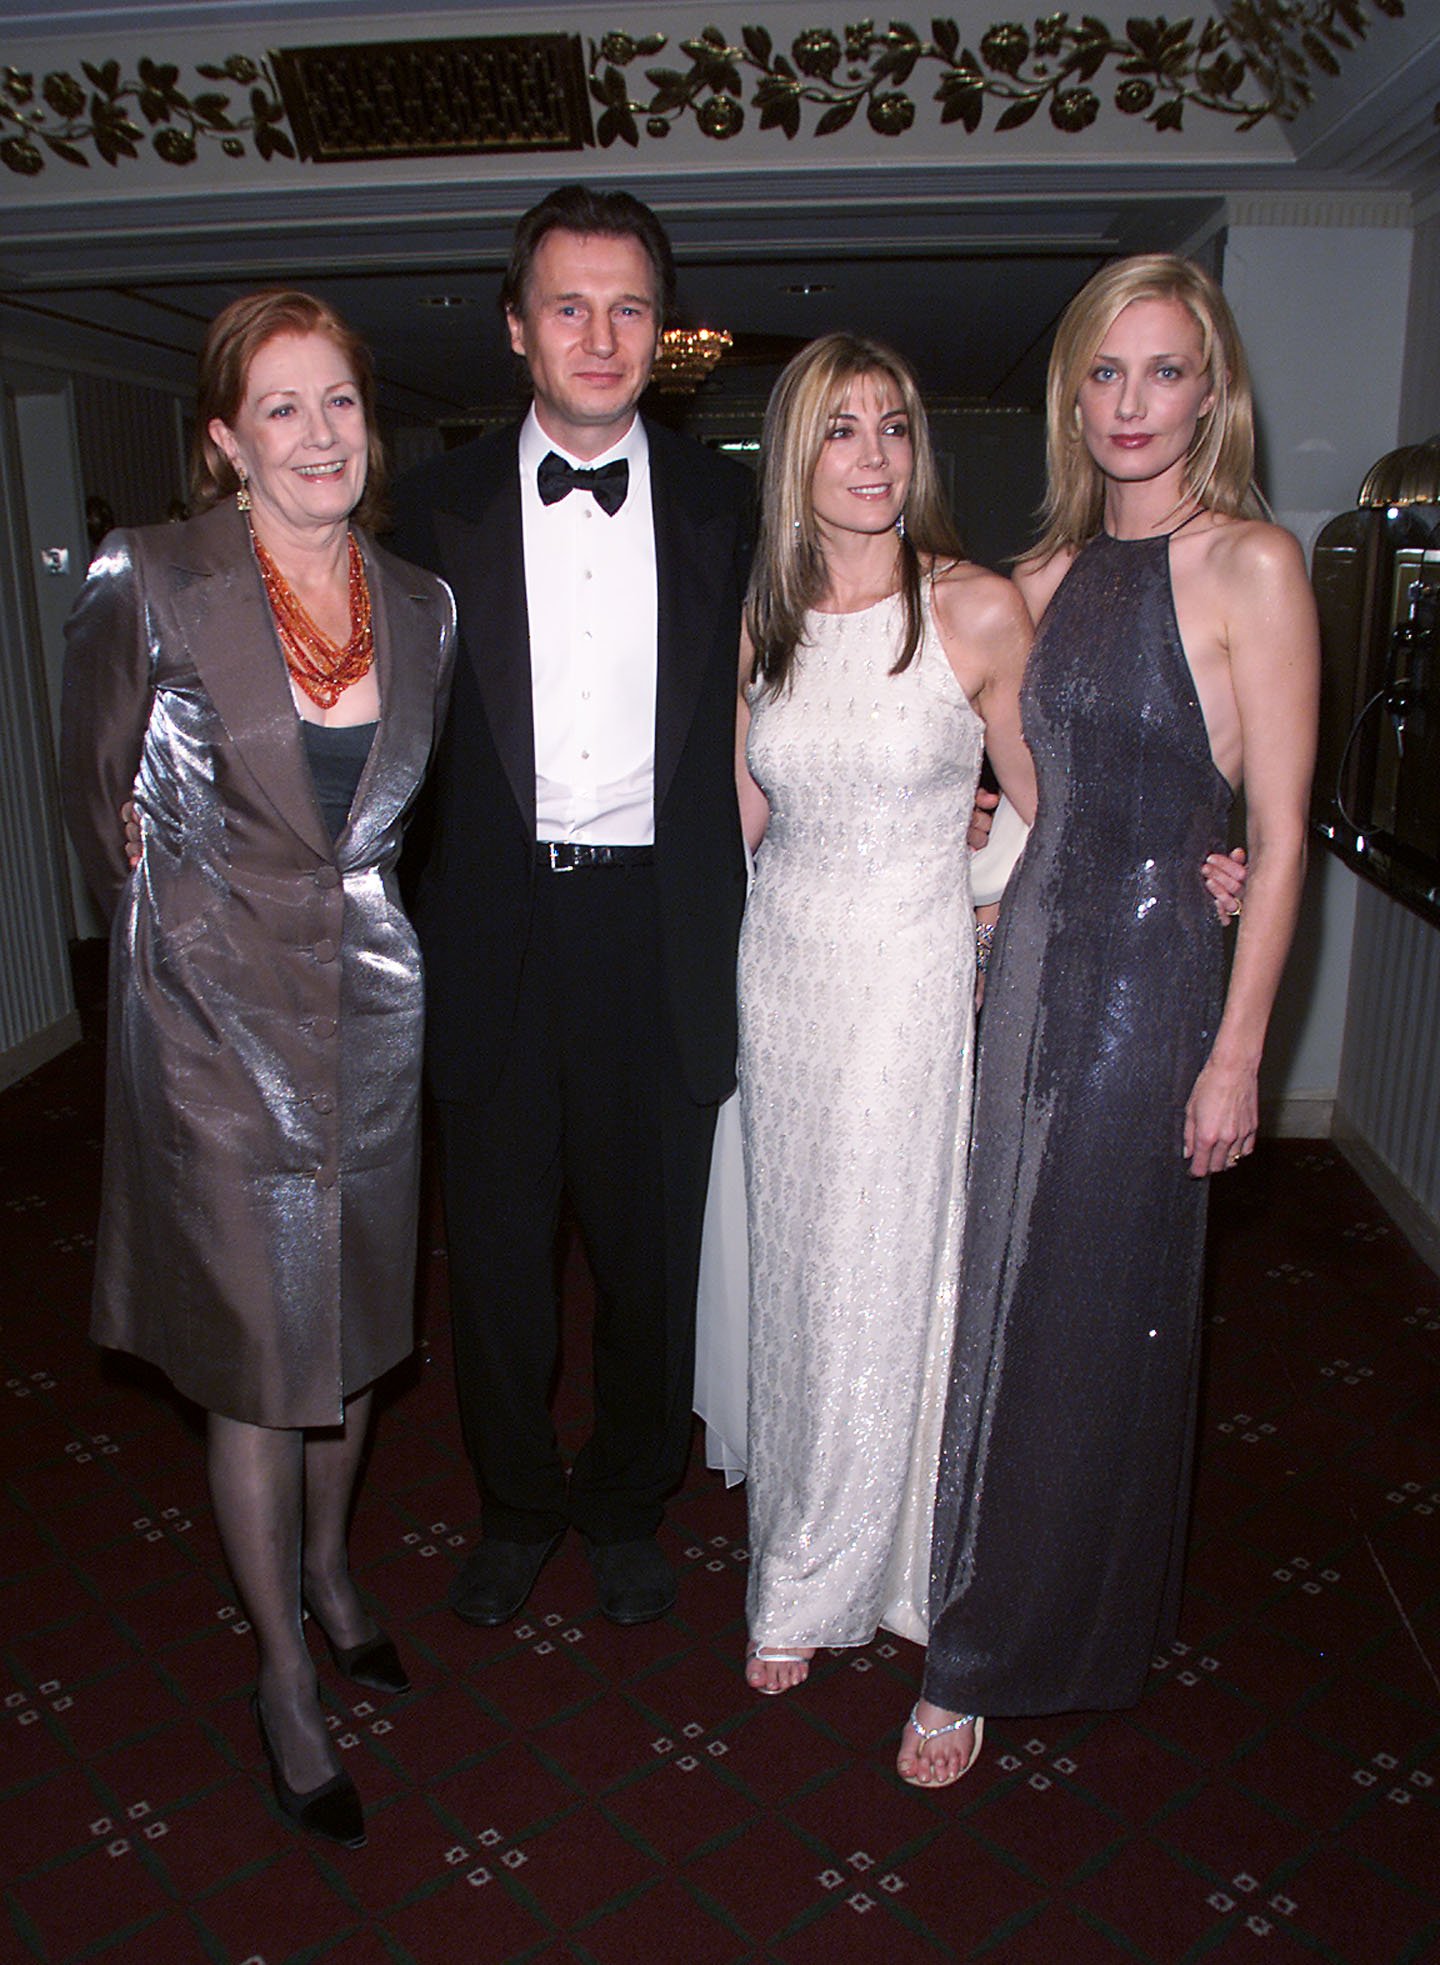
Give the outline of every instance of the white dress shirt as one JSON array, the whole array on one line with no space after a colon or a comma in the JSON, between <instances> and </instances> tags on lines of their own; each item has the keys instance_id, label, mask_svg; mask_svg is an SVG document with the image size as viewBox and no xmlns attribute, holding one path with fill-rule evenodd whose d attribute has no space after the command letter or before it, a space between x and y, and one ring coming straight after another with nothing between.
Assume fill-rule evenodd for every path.
<instances>
[{"instance_id":1,"label":"white dress shirt","mask_svg":"<svg viewBox=\"0 0 1440 1965\"><path fill-rule=\"evenodd\" d=\"M653 796L657 653L656 571L648 438L638 415L621 442L594 459L578 460L544 435L532 407L521 429L518 449L532 680L538 840L646 846L654 839ZM547 508L540 500L536 482L539 463L552 450L578 468L596 468L622 456L629 464L628 494L618 513L606 515L589 491L577 489Z\"/></svg>"}]
</instances>

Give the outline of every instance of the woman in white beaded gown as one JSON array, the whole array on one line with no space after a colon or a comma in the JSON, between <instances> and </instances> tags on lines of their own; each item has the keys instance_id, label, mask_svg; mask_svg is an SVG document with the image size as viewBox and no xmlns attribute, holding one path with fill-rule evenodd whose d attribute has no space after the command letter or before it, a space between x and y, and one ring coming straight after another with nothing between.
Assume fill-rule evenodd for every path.
<instances>
[{"instance_id":1,"label":"woman in white beaded gown","mask_svg":"<svg viewBox=\"0 0 1440 1965\"><path fill-rule=\"evenodd\" d=\"M969 1125L976 940L966 837L983 747L1023 816L1033 814L1033 771L1019 731L1018 692L1031 630L1012 583L965 561L945 510L915 379L898 355L871 341L835 333L809 345L781 375L766 415L760 542L747 607L741 678L742 806L756 863L740 951L741 1089L749 1211L751 1276L748 1465L750 1527L747 1680L758 1692L780 1692L804 1679L815 1647L867 1644L879 1625L924 1641L931 1512L958 1276Z\"/></svg>"}]
</instances>

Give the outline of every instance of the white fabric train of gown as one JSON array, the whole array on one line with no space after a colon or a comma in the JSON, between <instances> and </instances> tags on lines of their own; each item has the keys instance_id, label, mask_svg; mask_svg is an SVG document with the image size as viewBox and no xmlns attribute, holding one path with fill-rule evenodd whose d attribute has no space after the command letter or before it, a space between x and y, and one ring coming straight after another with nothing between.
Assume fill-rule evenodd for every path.
<instances>
[{"instance_id":1,"label":"white fabric train of gown","mask_svg":"<svg viewBox=\"0 0 1440 1965\"><path fill-rule=\"evenodd\" d=\"M706 1466L724 1474L727 1488L744 1479L746 1473L749 1294L748 1236L742 1130L738 1091L720 1106L717 1117L705 1213L697 1297L694 1409L706 1426Z\"/></svg>"},{"instance_id":2,"label":"white fabric train of gown","mask_svg":"<svg viewBox=\"0 0 1440 1965\"><path fill-rule=\"evenodd\" d=\"M930 1525L956 1299L970 1118L975 936L966 837L982 749L983 725L968 704L929 622L916 661L898 677L890 674L904 625L898 596L853 615L811 614L790 690L754 697L749 765L772 807L741 934L740 1079L748 1196L751 1285L748 1451L751 1563L747 1607L752 1638L770 1646L868 1643L879 1624L923 1642L928 1598Z\"/></svg>"}]
</instances>

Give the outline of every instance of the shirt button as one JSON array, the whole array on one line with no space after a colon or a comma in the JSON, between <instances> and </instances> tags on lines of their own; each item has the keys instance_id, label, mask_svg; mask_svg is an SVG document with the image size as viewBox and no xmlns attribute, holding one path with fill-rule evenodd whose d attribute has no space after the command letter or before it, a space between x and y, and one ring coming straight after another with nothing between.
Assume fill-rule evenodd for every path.
<instances>
[{"instance_id":1,"label":"shirt button","mask_svg":"<svg viewBox=\"0 0 1440 1965\"><path fill-rule=\"evenodd\" d=\"M580 751L580 756L583 761L588 761L590 754L588 749Z\"/></svg>"},{"instance_id":2,"label":"shirt button","mask_svg":"<svg viewBox=\"0 0 1440 1965\"><path fill-rule=\"evenodd\" d=\"M316 960L323 963L327 963L334 960L337 952L337 946L333 939L326 937L322 937L313 945L313 953Z\"/></svg>"},{"instance_id":3,"label":"shirt button","mask_svg":"<svg viewBox=\"0 0 1440 1965\"><path fill-rule=\"evenodd\" d=\"M591 692L587 689L581 691L581 701L589 701Z\"/></svg>"},{"instance_id":4,"label":"shirt button","mask_svg":"<svg viewBox=\"0 0 1440 1965\"><path fill-rule=\"evenodd\" d=\"M591 569L585 568L582 576L585 581L590 581L593 577Z\"/></svg>"}]
</instances>

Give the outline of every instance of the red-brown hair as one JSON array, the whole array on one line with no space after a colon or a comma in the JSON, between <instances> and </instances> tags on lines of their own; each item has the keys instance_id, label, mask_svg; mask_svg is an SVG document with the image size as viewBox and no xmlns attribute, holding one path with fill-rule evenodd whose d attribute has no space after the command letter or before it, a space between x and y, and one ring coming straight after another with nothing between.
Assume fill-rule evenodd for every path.
<instances>
[{"instance_id":1,"label":"red-brown hair","mask_svg":"<svg viewBox=\"0 0 1440 1965\"><path fill-rule=\"evenodd\" d=\"M243 297L227 305L210 325L199 360L196 413L191 462L191 506L198 514L236 491L239 478L208 430L214 418L232 427L245 398L250 368L260 349L277 336L322 334L334 343L352 372L365 418L368 441L368 468L364 492L353 516L360 524L373 527L383 519L386 465L376 417L373 365L366 345L325 302L298 290L266 289Z\"/></svg>"}]
</instances>

